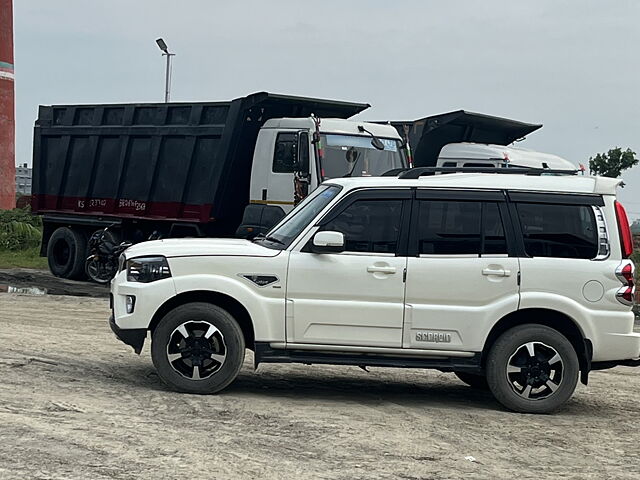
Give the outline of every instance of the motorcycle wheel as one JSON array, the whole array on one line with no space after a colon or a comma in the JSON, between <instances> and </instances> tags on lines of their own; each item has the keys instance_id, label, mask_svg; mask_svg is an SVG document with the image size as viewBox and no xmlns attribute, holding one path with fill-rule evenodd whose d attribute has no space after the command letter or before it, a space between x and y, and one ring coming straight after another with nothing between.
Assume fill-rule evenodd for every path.
<instances>
[{"instance_id":1,"label":"motorcycle wheel","mask_svg":"<svg viewBox=\"0 0 640 480\"><path fill-rule=\"evenodd\" d=\"M107 262L95 257L91 257L86 260L85 267L85 271L90 280L99 284L108 284L115 275L116 274L117 266L112 262L107 261Z\"/></svg>"}]
</instances>

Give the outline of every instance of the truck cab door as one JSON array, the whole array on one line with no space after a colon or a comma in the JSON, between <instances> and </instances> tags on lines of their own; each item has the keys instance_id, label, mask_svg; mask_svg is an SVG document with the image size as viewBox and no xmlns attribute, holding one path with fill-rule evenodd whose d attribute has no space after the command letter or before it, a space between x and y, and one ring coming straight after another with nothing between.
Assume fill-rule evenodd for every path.
<instances>
[{"instance_id":1,"label":"truck cab door","mask_svg":"<svg viewBox=\"0 0 640 480\"><path fill-rule=\"evenodd\" d=\"M275 134L271 167L268 176L265 201L269 205L279 205L287 214L294 205L308 195L310 188L309 166L310 162L309 135L307 131L277 131Z\"/></svg>"}]
</instances>

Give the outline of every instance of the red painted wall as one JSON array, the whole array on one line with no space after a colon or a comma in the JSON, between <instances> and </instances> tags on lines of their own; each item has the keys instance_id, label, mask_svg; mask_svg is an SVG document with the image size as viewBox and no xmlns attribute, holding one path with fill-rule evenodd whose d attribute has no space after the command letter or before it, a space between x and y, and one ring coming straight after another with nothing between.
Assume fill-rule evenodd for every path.
<instances>
[{"instance_id":1,"label":"red painted wall","mask_svg":"<svg viewBox=\"0 0 640 480\"><path fill-rule=\"evenodd\" d=\"M13 65L14 60L13 51L13 21L12 0L0 0L0 209L10 209L15 207L15 117Z\"/></svg>"}]
</instances>

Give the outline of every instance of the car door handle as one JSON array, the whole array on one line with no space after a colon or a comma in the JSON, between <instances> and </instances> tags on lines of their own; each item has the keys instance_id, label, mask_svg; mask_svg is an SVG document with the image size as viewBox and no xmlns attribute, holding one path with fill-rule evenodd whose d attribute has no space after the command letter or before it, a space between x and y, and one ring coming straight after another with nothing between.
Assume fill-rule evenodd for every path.
<instances>
[{"instance_id":1,"label":"car door handle","mask_svg":"<svg viewBox=\"0 0 640 480\"><path fill-rule=\"evenodd\" d=\"M367 272L370 273L376 273L395 274L396 272L396 268L391 266L370 266L368 267L367 268Z\"/></svg>"},{"instance_id":2,"label":"car door handle","mask_svg":"<svg viewBox=\"0 0 640 480\"><path fill-rule=\"evenodd\" d=\"M486 268L482 270L482 274L486 276L500 276L507 277L511 275L511 270L499 269Z\"/></svg>"}]
</instances>

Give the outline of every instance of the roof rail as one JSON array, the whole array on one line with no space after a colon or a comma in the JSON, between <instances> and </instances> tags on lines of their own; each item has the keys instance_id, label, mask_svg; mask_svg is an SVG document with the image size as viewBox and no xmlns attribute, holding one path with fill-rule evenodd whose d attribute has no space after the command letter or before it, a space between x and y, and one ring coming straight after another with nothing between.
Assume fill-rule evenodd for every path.
<instances>
[{"instance_id":1,"label":"roof rail","mask_svg":"<svg viewBox=\"0 0 640 480\"><path fill-rule=\"evenodd\" d=\"M422 176L429 175L433 175L436 173L484 173L507 174L517 174L535 176L539 176L543 174L560 175L576 175L578 170L551 169L539 168L508 167L417 167L400 172L397 178L404 179L417 179Z\"/></svg>"}]
</instances>

